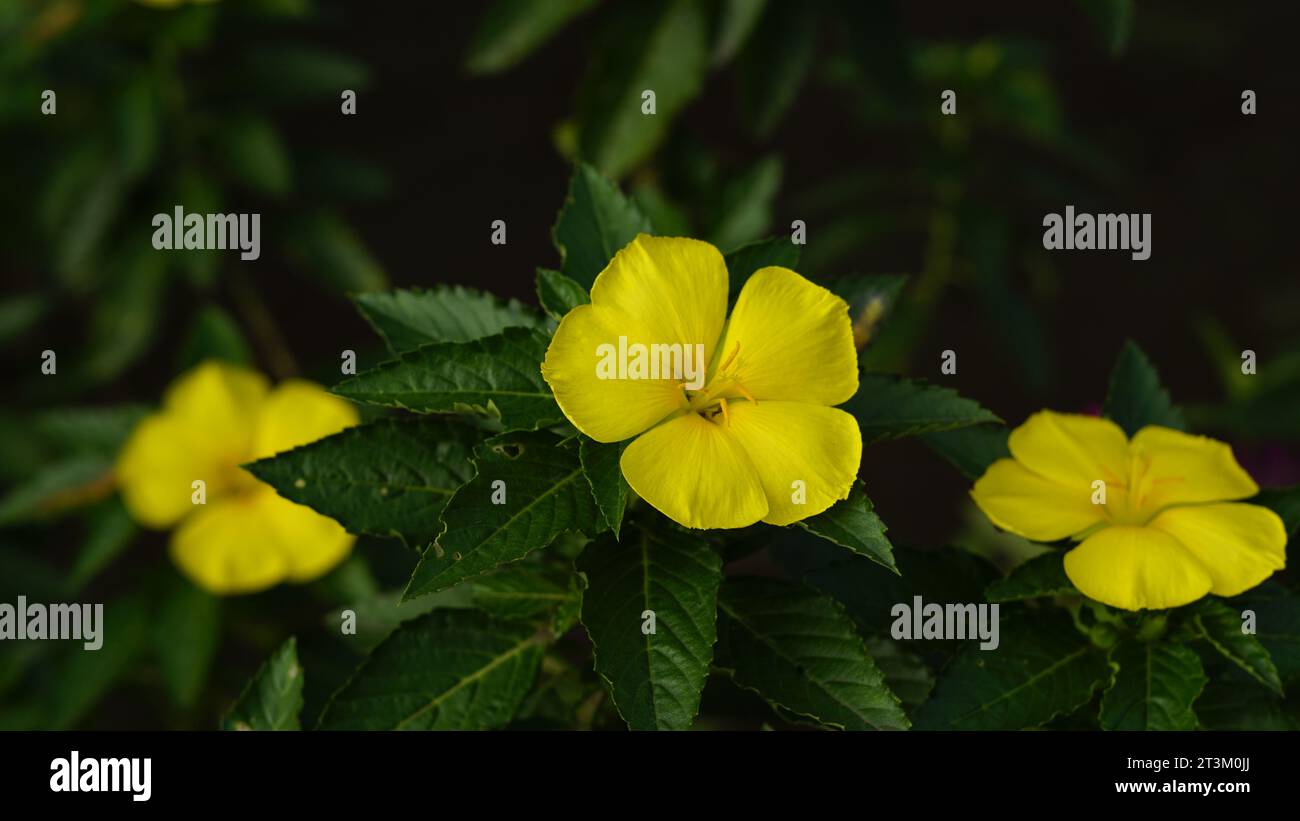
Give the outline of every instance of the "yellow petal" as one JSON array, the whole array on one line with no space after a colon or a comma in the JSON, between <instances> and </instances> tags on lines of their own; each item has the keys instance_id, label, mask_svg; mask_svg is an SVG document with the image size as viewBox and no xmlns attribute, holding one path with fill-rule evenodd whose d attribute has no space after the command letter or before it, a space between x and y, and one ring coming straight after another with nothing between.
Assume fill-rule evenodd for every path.
<instances>
[{"instance_id":1,"label":"yellow petal","mask_svg":"<svg viewBox=\"0 0 1300 821\"><path fill-rule=\"evenodd\" d=\"M302 380L289 380L278 385L262 404L258 418L252 453L248 460L263 458L326 437L358 423L359 417L355 408L347 401L328 393L321 386Z\"/></svg>"},{"instance_id":2,"label":"yellow petal","mask_svg":"<svg viewBox=\"0 0 1300 821\"><path fill-rule=\"evenodd\" d=\"M1258 492L1258 486L1236 461L1228 445L1206 437L1192 435L1167 428L1152 426L1139 430L1130 445L1138 469L1145 468L1140 486L1141 504L1145 509L1156 510L1167 505L1224 501L1248 498Z\"/></svg>"},{"instance_id":3,"label":"yellow petal","mask_svg":"<svg viewBox=\"0 0 1300 821\"><path fill-rule=\"evenodd\" d=\"M200 434L166 414L154 414L141 421L132 432L118 455L115 470L124 503L133 519L145 526L157 529L167 528L195 509L192 500L194 480L205 482L205 493L215 498L238 483L231 465L220 449Z\"/></svg>"},{"instance_id":4,"label":"yellow petal","mask_svg":"<svg viewBox=\"0 0 1300 821\"><path fill-rule=\"evenodd\" d=\"M256 503L256 515L263 519L273 535L276 548L286 563L287 580L294 582L306 582L324 575L347 556L355 540L354 536L348 533L336 521L305 506L284 499L268 488L260 493Z\"/></svg>"},{"instance_id":5,"label":"yellow petal","mask_svg":"<svg viewBox=\"0 0 1300 821\"><path fill-rule=\"evenodd\" d=\"M654 428L639 437L626 448L620 462L622 471L631 488L647 502L670 518L688 528L737 528L756 523L768 513L768 505L754 465L737 439L719 426L694 413L687 413Z\"/></svg>"},{"instance_id":6,"label":"yellow petal","mask_svg":"<svg viewBox=\"0 0 1300 821\"><path fill-rule=\"evenodd\" d=\"M288 570L287 559L279 547L279 537L268 518L259 514L261 493L252 493L199 506L172 534L170 552L178 567L195 583L215 594L236 594L253 592L270 587L283 580Z\"/></svg>"},{"instance_id":7,"label":"yellow petal","mask_svg":"<svg viewBox=\"0 0 1300 821\"><path fill-rule=\"evenodd\" d=\"M251 451L259 410L268 392L267 379L257 372L219 361L208 361L187 372L169 387L163 402L163 413L229 455L233 465L243 461Z\"/></svg>"},{"instance_id":8,"label":"yellow petal","mask_svg":"<svg viewBox=\"0 0 1300 821\"><path fill-rule=\"evenodd\" d=\"M1045 410L1031 416L1010 434L1008 445L1013 457L1025 467L1044 477L1069 486L1076 491L1091 494L1092 483L1097 480L1106 481L1109 490L1127 481L1128 467L1128 442L1123 430L1113 422L1098 417L1061 413Z\"/></svg>"},{"instance_id":9,"label":"yellow petal","mask_svg":"<svg viewBox=\"0 0 1300 821\"><path fill-rule=\"evenodd\" d=\"M646 344L701 343L705 346L705 361L709 362L725 321L728 293L728 274L724 258L712 244L693 239L658 237L641 234L616 254L607 267L597 277L591 290L592 305L609 309L637 322L636 330L650 337L641 341ZM617 338L604 340L616 344Z\"/></svg>"},{"instance_id":10,"label":"yellow petal","mask_svg":"<svg viewBox=\"0 0 1300 821\"><path fill-rule=\"evenodd\" d=\"M1056 482L1028 469L1015 460L1003 458L993 463L975 484L971 492L972 498L993 523L1002 529L1035 541L1054 541L1081 533L1104 520L1105 507L1093 504L1091 487L1075 482L1072 486Z\"/></svg>"},{"instance_id":11,"label":"yellow petal","mask_svg":"<svg viewBox=\"0 0 1300 821\"><path fill-rule=\"evenodd\" d=\"M720 346L716 367L740 347L727 371L735 373L741 386L759 400L786 400L832 406L848 400L858 389L858 364L847 304L839 297L787 268L769 267L756 271L741 290Z\"/></svg>"},{"instance_id":12,"label":"yellow petal","mask_svg":"<svg viewBox=\"0 0 1300 821\"><path fill-rule=\"evenodd\" d=\"M1234 596L1254 587L1285 566L1286 530L1281 518L1273 511L1260 506L1240 503L1219 503L1170 508L1150 521L1150 527L1164 532L1176 539L1207 569L1213 582L1212 593L1221 596Z\"/></svg>"},{"instance_id":13,"label":"yellow petal","mask_svg":"<svg viewBox=\"0 0 1300 821\"><path fill-rule=\"evenodd\" d=\"M1067 575L1075 586L1088 597L1111 606L1128 610L1172 608L1195 601L1210 592L1212 585L1211 575L1196 557L1168 533L1149 527L1116 525L1104 528L1092 535L1065 555L1064 564Z\"/></svg>"},{"instance_id":14,"label":"yellow petal","mask_svg":"<svg viewBox=\"0 0 1300 821\"><path fill-rule=\"evenodd\" d=\"M760 401L756 404L741 400L730 402L728 432L741 443L755 468L770 508L761 521L776 525L787 525L822 512L837 501L847 497L860 467L862 444L860 429L855 419L843 411L818 405L789 402ZM804 502L798 505L794 500L796 482L802 482Z\"/></svg>"},{"instance_id":15,"label":"yellow petal","mask_svg":"<svg viewBox=\"0 0 1300 821\"><path fill-rule=\"evenodd\" d=\"M541 367L543 375L550 386L561 409L573 425L589 437L601 442L622 441L646 430L686 406L686 396L677 379L602 379L596 370L599 346L608 344L617 347L620 335L640 344L664 343L642 324L607 306L584 305L574 309L563 318L552 339Z\"/></svg>"}]
</instances>

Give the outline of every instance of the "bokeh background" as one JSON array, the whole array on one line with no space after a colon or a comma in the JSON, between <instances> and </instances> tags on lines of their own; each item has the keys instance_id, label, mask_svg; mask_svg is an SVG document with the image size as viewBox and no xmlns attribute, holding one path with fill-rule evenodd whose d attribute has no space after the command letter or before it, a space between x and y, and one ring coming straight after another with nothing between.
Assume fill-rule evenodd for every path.
<instances>
[{"instance_id":1,"label":"bokeh background","mask_svg":"<svg viewBox=\"0 0 1300 821\"><path fill-rule=\"evenodd\" d=\"M401 582L411 559L401 546L363 539L355 562L313 585L217 602L190 590L165 561L165 536L135 530L113 495L107 467L122 436L183 368L211 355L251 364L273 375L335 380L341 350L357 350L363 368L384 354L346 295L378 288L456 283L532 303L535 268L558 262L549 234L579 155L618 180L660 224L729 248L806 222L805 274L906 273L905 294L867 356L872 368L922 376L961 391L1015 424L1036 409L1096 410L1117 351L1129 337L1144 347L1195 429L1227 439L1261 484L1300 483L1300 295L1292 219L1300 85L1291 38L1300 16L1290 4L1186 2L812 2L720 0L502 2L473 7L290 0L148 3L116 0L0 1L0 276L0 338L6 386L0 433L0 602L45 591L96 601L139 595L136 643L91 660L46 644L0 645L0 727L211 727L267 652L293 631L303 644L310 710L356 659L316 633L342 601ZM967 482L915 439L869 448L862 475L895 543L1000 548L966 501ZM149 219L180 201L191 211L261 212L262 258L242 264L235 253L154 253ZM1151 212L1153 254L1044 252L1041 219L1070 203L1083 212ZM639 116L641 89L657 89L657 115ZM939 115L942 90L957 91L957 116ZM39 373L43 349L58 352L58 376ZM1240 375L1241 350L1257 352L1258 375ZM341 89L357 91L357 115L340 114ZM57 91L57 115L40 114L41 90ZM939 374L940 353L957 352L958 373ZM1258 114L1241 114L1242 90L1257 93ZM507 222L507 245L490 244L495 219Z\"/></svg>"}]
</instances>

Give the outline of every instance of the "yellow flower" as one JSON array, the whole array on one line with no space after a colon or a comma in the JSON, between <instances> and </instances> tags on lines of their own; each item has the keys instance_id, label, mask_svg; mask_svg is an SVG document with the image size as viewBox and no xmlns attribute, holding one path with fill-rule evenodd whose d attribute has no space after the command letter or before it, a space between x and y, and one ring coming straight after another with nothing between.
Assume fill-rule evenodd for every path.
<instances>
[{"instance_id":1,"label":"yellow flower","mask_svg":"<svg viewBox=\"0 0 1300 821\"><path fill-rule=\"evenodd\" d=\"M346 556L354 540L336 521L285 499L238 465L302 445L357 423L356 409L312 383L292 379L271 390L262 374L211 360L182 375L168 388L161 410L145 418L132 433L118 457L116 471L126 507L137 521L156 530L176 526L170 538L170 553L181 570L197 584L216 594L244 593L264 589L286 580L303 583L324 574ZM196 480L204 482L205 504L196 504Z\"/></svg>"},{"instance_id":2,"label":"yellow flower","mask_svg":"<svg viewBox=\"0 0 1300 821\"><path fill-rule=\"evenodd\" d=\"M783 526L820 512L847 496L859 468L862 444L858 425L851 415L830 407L848 400L858 388L857 358L846 302L787 268L767 267L754 272L743 288L727 322L728 274L721 252L708 243L690 239L640 236L619 251L593 284L590 305L579 306L562 318L541 368L565 416L585 435L605 444L635 438L624 451L619 465L632 490L676 522L692 528L739 528L759 521ZM657 378L611 378L597 368L601 349L680 345L687 365L694 351L705 366L697 379L685 379L670 367L659 369Z\"/></svg>"},{"instance_id":3,"label":"yellow flower","mask_svg":"<svg viewBox=\"0 0 1300 821\"><path fill-rule=\"evenodd\" d=\"M1285 566L1286 528L1277 513L1257 505L1232 502L1256 495L1259 487L1239 465L1227 444L1158 426L1144 427L1129 440L1117 424L1101 418L1041 411L1010 434L1009 445L1013 458L995 461L975 484L971 496L996 526L1033 540L1048 542L1068 538L1081 542L1064 556L1065 573L1082 593L1102 603L1127 610L1171 608L1192 602L1209 593L1230 597L1255 586Z\"/></svg>"}]
</instances>

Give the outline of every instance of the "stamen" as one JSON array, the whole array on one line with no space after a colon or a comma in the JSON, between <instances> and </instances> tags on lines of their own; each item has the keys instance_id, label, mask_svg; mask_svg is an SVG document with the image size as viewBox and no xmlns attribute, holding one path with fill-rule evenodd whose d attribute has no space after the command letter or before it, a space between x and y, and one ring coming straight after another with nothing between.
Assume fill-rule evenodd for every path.
<instances>
[{"instance_id":1,"label":"stamen","mask_svg":"<svg viewBox=\"0 0 1300 821\"><path fill-rule=\"evenodd\" d=\"M727 400L723 399L720 403L720 407L724 418L724 425L728 427L730 426L730 420Z\"/></svg>"},{"instance_id":2,"label":"stamen","mask_svg":"<svg viewBox=\"0 0 1300 821\"><path fill-rule=\"evenodd\" d=\"M732 350L723 361L719 367L719 372L725 371L727 367L731 364L738 354L740 349L740 343L738 341Z\"/></svg>"},{"instance_id":3,"label":"stamen","mask_svg":"<svg viewBox=\"0 0 1300 821\"><path fill-rule=\"evenodd\" d=\"M757 404L756 400L743 386L738 383L736 383L732 386L743 395L746 399L752 403Z\"/></svg>"}]
</instances>

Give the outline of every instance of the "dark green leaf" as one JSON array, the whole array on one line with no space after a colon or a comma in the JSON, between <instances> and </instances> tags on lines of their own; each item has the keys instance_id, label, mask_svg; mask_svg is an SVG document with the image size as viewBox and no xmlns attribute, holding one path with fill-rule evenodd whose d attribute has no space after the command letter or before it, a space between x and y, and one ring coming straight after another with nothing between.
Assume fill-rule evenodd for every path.
<instances>
[{"instance_id":1,"label":"dark green leaf","mask_svg":"<svg viewBox=\"0 0 1300 821\"><path fill-rule=\"evenodd\" d=\"M497 335L465 343L440 343L423 346L344 381L333 389L337 394L356 401L406 409L421 413L450 412L475 412L498 418L508 428L532 429L560 421L563 417L539 369L549 341L545 335L529 328L509 328Z\"/></svg>"},{"instance_id":2,"label":"dark green leaf","mask_svg":"<svg viewBox=\"0 0 1300 821\"><path fill-rule=\"evenodd\" d=\"M713 49L712 63L716 66L725 64L742 48L761 18L766 5L766 0L724 0Z\"/></svg>"},{"instance_id":3,"label":"dark green leaf","mask_svg":"<svg viewBox=\"0 0 1300 821\"><path fill-rule=\"evenodd\" d=\"M580 441L580 458L584 474L589 484L595 501L606 523L617 539L620 531L622 520L630 489L621 472L620 460L627 443L600 443L583 436Z\"/></svg>"},{"instance_id":4,"label":"dark green leaf","mask_svg":"<svg viewBox=\"0 0 1300 821\"><path fill-rule=\"evenodd\" d=\"M775 3L764 17L738 58L740 108L745 121L753 132L761 137L771 133L794 101L812 63L816 47L819 13L806 5L791 3Z\"/></svg>"},{"instance_id":5,"label":"dark green leaf","mask_svg":"<svg viewBox=\"0 0 1300 821\"><path fill-rule=\"evenodd\" d=\"M395 420L387 419L352 428L292 450L249 464L247 469L286 498L335 519L352 533L400 537L409 546L422 550L442 531L441 514L450 496L474 474L470 461L474 444L482 438L482 433L464 424L444 419Z\"/></svg>"},{"instance_id":6,"label":"dark green leaf","mask_svg":"<svg viewBox=\"0 0 1300 821\"><path fill-rule=\"evenodd\" d=\"M521 559L533 550L547 546L565 531L595 532L601 518L583 474L576 444L561 446L557 437L540 432L507 434L490 439L476 450L477 475L457 491L443 511L444 533L423 555L404 594L405 600L440 590L503 564Z\"/></svg>"},{"instance_id":7,"label":"dark green leaf","mask_svg":"<svg viewBox=\"0 0 1300 821\"><path fill-rule=\"evenodd\" d=\"M428 343L449 342L467 342L497 334L509 327L539 327L542 319L526 306L514 300L504 301L490 294L459 286L439 285L430 290L416 289L357 294L353 298L360 312L380 335L393 353L399 355Z\"/></svg>"},{"instance_id":8,"label":"dark green leaf","mask_svg":"<svg viewBox=\"0 0 1300 821\"><path fill-rule=\"evenodd\" d=\"M548 635L529 623L500 621L475 611L439 610L402 625L372 653L345 685L333 697L320 719L320 729L379 730L488 729L509 723L535 680Z\"/></svg>"},{"instance_id":9,"label":"dark green leaf","mask_svg":"<svg viewBox=\"0 0 1300 821\"><path fill-rule=\"evenodd\" d=\"M1280 678L1284 685L1291 688L1300 683L1300 596L1276 582L1269 581L1227 602L1238 614L1249 610L1254 616L1255 637L1264 645L1276 667Z\"/></svg>"},{"instance_id":10,"label":"dark green leaf","mask_svg":"<svg viewBox=\"0 0 1300 821\"><path fill-rule=\"evenodd\" d=\"M73 594L79 591L105 567L121 554L131 543L138 530L120 499L115 497L93 511L88 518L88 532L67 579L68 591Z\"/></svg>"},{"instance_id":11,"label":"dark green leaf","mask_svg":"<svg viewBox=\"0 0 1300 821\"><path fill-rule=\"evenodd\" d=\"M290 636L259 669L245 687L236 703L222 721L222 730L254 730L267 731L300 729L300 713L303 703L304 672L298 661L296 638Z\"/></svg>"},{"instance_id":12,"label":"dark green leaf","mask_svg":"<svg viewBox=\"0 0 1300 821\"><path fill-rule=\"evenodd\" d=\"M185 579L172 574L154 618L154 650L167 689L175 704L183 708L192 707L197 701L205 682L220 639L220 600Z\"/></svg>"},{"instance_id":13,"label":"dark green leaf","mask_svg":"<svg viewBox=\"0 0 1300 821\"><path fill-rule=\"evenodd\" d=\"M1277 668L1267 650L1257 636L1243 631L1243 620L1240 614L1219 600L1208 598L1199 601L1190 608L1192 623L1197 634L1211 645L1218 653L1241 669L1256 681L1280 696L1284 693Z\"/></svg>"},{"instance_id":14,"label":"dark green leaf","mask_svg":"<svg viewBox=\"0 0 1300 821\"><path fill-rule=\"evenodd\" d=\"M558 320L577 306L590 303L590 298L586 289L574 280L557 271L539 268L537 272L536 289L540 303L548 315Z\"/></svg>"},{"instance_id":15,"label":"dark green leaf","mask_svg":"<svg viewBox=\"0 0 1300 821\"><path fill-rule=\"evenodd\" d=\"M941 675L932 696L914 716L917 729L1023 729L1041 726L1055 717L1068 714L1089 701L1096 689L1104 683L1111 671L1104 656L1087 642L1063 613L1036 614L1033 618L1007 619L1001 624L998 649L981 650L977 642L968 642Z\"/></svg>"},{"instance_id":16,"label":"dark green leaf","mask_svg":"<svg viewBox=\"0 0 1300 821\"><path fill-rule=\"evenodd\" d=\"M344 294L379 291L387 288L388 278L383 268L370 252L358 234L338 215L328 212L308 212L291 224L286 243L286 254L309 278Z\"/></svg>"},{"instance_id":17,"label":"dark green leaf","mask_svg":"<svg viewBox=\"0 0 1300 821\"><path fill-rule=\"evenodd\" d=\"M831 727L847 729L906 729L909 722L843 607L832 599L803 586L766 578L729 579L720 590L716 665L729 673L737 684L758 693L775 706Z\"/></svg>"},{"instance_id":18,"label":"dark green leaf","mask_svg":"<svg viewBox=\"0 0 1300 821\"><path fill-rule=\"evenodd\" d=\"M565 579L557 573L534 564L518 563L475 578L468 583L472 605L500 619L528 619L576 604L580 595L575 586L575 580L571 572Z\"/></svg>"},{"instance_id":19,"label":"dark green leaf","mask_svg":"<svg viewBox=\"0 0 1300 821\"><path fill-rule=\"evenodd\" d=\"M619 16L608 18L612 25L604 31L587 75L578 106L580 156L609 176L619 178L642 162L659 144L678 112L698 93L708 66L708 28L703 6L698 0L659 0L628 5ZM654 91L656 106L654 115L642 114L644 90Z\"/></svg>"},{"instance_id":20,"label":"dark green leaf","mask_svg":"<svg viewBox=\"0 0 1300 821\"><path fill-rule=\"evenodd\" d=\"M496 0L484 13L469 47L465 62L468 70L475 74L486 74L504 71L519 63L549 39L573 18L595 5L595 0Z\"/></svg>"},{"instance_id":21,"label":"dark green leaf","mask_svg":"<svg viewBox=\"0 0 1300 821\"><path fill-rule=\"evenodd\" d=\"M50 706L45 729L68 729L81 721L102 697L106 695L135 664L144 646L148 627L148 613L142 600L135 595L104 604L102 621L97 625L102 646L94 651L85 650L83 642L68 642L63 650L63 657L52 687L48 695Z\"/></svg>"},{"instance_id":22,"label":"dark green leaf","mask_svg":"<svg viewBox=\"0 0 1300 821\"><path fill-rule=\"evenodd\" d=\"M1078 593L1065 573L1063 562L1065 551L1052 551L1032 558L1013 569L1007 577L996 581L989 585L986 592L988 602L1005 602Z\"/></svg>"},{"instance_id":23,"label":"dark green leaf","mask_svg":"<svg viewBox=\"0 0 1300 821\"><path fill-rule=\"evenodd\" d=\"M859 391L842 407L859 421L865 445L886 439L961 428L984 423L1001 421L998 417L974 401L960 396L954 391L918 380L910 380L881 374L865 373L861 375Z\"/></svg>"},{"instance_id":24,"label":"dark green leaf","mask_svg":"<svg viewBox=\"0 0 1300 821\"><path fill-rule=\"evenodd\" d=\"M649 221L629 199L611 182L590 166L580 163L575 169L566 200L553 229L554 242L561 255L561 272L588 290L597 276L607 265L616 252L632 241L638 234L652 230Z\"/></svg>"},{"instance_id":25,"label":"dark green leaf","mask_svg":"<svg viewBox=\"0 0 1300 821\"><path fill-rule=\"evenodd\" d=\"M177 371L183 372L208 359L218 359L241 365L251 365L253 360L252 352L239 327L232 317L216 305L207 305L198 311L192 320L192 328L178 356Z\"/></svg>"},{"instance_id":26,"label":"dark green leaf","mask_svg":"<svg viewBox=\"0 0 1300 821\"><path fill-rule=\"evenodd\" d=\"M235 120L227 124L218 134L218 142L227 172L255 193L273 197L284 197L292 188L292 171L289 153L275 128L266 120L249 117Z\"/></svg>"},{"instance_id":27,"label":"dark green leaf","mask_svg":"<svg viewBox=\"0 0 1300 821\"><path fill-rule=\"evenodd\" d=\"M1183 430L1185 426L1181 412L1172 403L1168 393L1161 385L1158 374L1145 354L1134 342L1128 341L1122 349L1111 375L1109 388L1102 414L1117 423L1131 437L1144 426L1157 425Z\"/></svg>"},{"instance_id":28,"label":"dark green leaf","mask_svg":"<svg viewBox=\"0 0 1300 821\"><path fill-rule=\"evenodd\" d=\"M623 544L607 537L588 544L575 566L587 576L588 585L583 596L581 618L593 643L596 669L608 685L614 703L631 730L688 729L696 717L716 638L716 600L722 576L722 560L703 539L665 526L657 530L636 526ZM648 631L651 617L654 632Z\"/></svg>"},{"instance_id":29,"label":"dark green leaf","mask_svg":"<svg viewBox=\"0 0 1300 821\"><path fill-rule=\"evenodd\" d=\"M733 303L748 279L754 272L762 268L771 266L784 267L797 271L800 258L800 247L792 242L789 236L778 236L752 242L726 254L725 259L728 270L730 298Z\"/></svg>"},{"instance_id":30,"label":"dark green leaf","mask_svg":"<svg viewBox=\"0 0 1300 821\"><path fill-rule=\"evenodd\" d=\"M919 437L923 443L957 468L966 479L977 480L999 458L1010 458L1010 451L1007 443L1010 431L1005 425L977 425L955 430L923 434Z\"/></svg>"},{"instance_id":31,"label":"dark green leaf","mask_svg":"<svg viewBox=\"0 0 1300 821\"><path fill-rule=\"evenodd\" d=\"M1111 651L1110 662L1115 671L1101 702L1100 721L1104 730L1192 730L1197 728L1197 718L1191 707L1207 682L1199 659L1194 651L1185 645L1171 642L1146 642L1132 640L1122 642Z\"/></svg>"},{"instance_id":32,"label":"dark green leaf","mask_svg":"<svg viewBox=\"0 0 1300 821\"><path fill-rule=\"evenodd\" d=\"M110 464L99 456L84 456L61 461L48 466L27 481L13 488L0 502L0 526L7 526L21 522L50 517L90 501L97 501L103 494L92 490L109 476Z\"/></svg>"},{"instance_id":33,"label":"dark green leaf","mask_svg":"<svg viewBox=\"0 0 1300 821\"><path fill-rule=\"evenodd\" d=\"M885 535L886 527L874 511L872 503L860 485L855 484L847 499L838 502L822 513L799 522L800 526L812 533L870 559L894 572L898 572L894 560L892 546Z\"/></svg>"},{"instance_id":34,"label":"dark green leaf","mask_svg":"<svg viewBox=\"0 0 1300 821\"><path fill-rule=\"evenodd\" d=\"M1285 488L1265 488L1256 496L1249 500L1250 503L1262 505L1276 512L1282 519L1288 536L1293 538L1300 534L1300 484Z\"/></svg>"},{"instance_id":35,"label":"dark green leaf","mask_svg":"<svg viewBox=\"0 0 1300 821\"><path fill-rule=\"evenodd\" d=\"M734 249L758 238L767 230L772 221L773 203L781 184L782 164L778 156L770 155L760 160L741 174L732 179L723 187L714 210L715 217L705 235L706 240L723 249Z\"/></svg>"}]
</instances>

